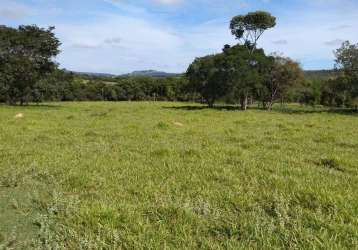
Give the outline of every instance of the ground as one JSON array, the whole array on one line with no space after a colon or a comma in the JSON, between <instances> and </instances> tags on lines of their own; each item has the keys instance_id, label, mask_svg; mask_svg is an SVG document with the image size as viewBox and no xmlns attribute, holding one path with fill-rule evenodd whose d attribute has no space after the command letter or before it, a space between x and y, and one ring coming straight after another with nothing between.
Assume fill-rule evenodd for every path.
<instances>
[{"instance_id":1,"label":"ground","mask_svg":"<svg viewBox=\"0 0 358 250\"><path fill-rule=\"evenodd\" d=\"M72 249L256 249L296 249L355 249L358 244L358 114L331 112L326 110L291 106L269 112L255 109L244 112L231 108L208 109L197 104L156 102L85 103L57 103L19 107L0 106L0 248L19 249L43 248ZM15 118L21 112L24 117Z\"/></svg>"}]
</instances>

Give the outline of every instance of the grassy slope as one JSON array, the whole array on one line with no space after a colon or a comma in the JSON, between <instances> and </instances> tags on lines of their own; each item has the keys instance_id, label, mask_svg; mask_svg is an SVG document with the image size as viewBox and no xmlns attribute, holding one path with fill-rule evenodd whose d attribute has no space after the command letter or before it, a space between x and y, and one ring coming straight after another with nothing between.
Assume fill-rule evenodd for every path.
<instances>
[{"instance_id":1,"label":"grassy slope","mask_svg":"<svg viewBox=\"0 0 358 250\"><path fill-rule=\"evenodd\" d=\"M38 107L14 107L0 106L0 226L0 248L5 245L20 249L39 246L92 249L101 247L110 249L127 248L232 248L321 248L352 249L358 245L358 155L358 116L320 112L267 112L258 110L238 111L179 108L187 104L159 103L62 103ZM24 119L15 119L14 115L19 112L25 113Z\"/></svg>"}]
</instances>

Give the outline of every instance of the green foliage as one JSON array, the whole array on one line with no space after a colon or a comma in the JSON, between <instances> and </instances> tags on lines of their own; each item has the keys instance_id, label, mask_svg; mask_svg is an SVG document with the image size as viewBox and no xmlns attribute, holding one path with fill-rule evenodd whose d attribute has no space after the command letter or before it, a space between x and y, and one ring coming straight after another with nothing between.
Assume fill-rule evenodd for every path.
<instances>
[{"instance_id":1,"label":"green foliage","mask_svg":"<svg viewBox=\"0 0 358 250\"><path fill-rule=\"evenodd\" d=\"M348 41L345 41L340 48L335 51L336 61L336 68L343 71L347 77L349 77L353 80L358 80L358 44L352 44Z\"/></svg>"},{"instance_id":2,"label":"green foliage","mask_svg":"<svg viewBox=\"0 0 358 250\"><path fill-rule=\"evenodd\" d=\"M284 101L287 97L292 89L302 85L304 78L303 72L299 64L291 59L276 55L273 55L272 60L267 66L266 64L266 75L261 85L256 88L257 97L260 102L264 105L262 106L270 110L275 102L278 100Z\"/></svg>"},{"instance_id":3,"label":"green foliage","mask_svg":"<svg viewBox=\"0 0 358 250\"><path fill-rule=\"evenodd\" d=\"M225 99L233 103L240 103L243 110L246 110L248 105L248 99L259 101L266 107L270 109L275 101L279 99L283 100L286 95L288 95L289 90L295 86L300 85L303 80L303 73L299 65L295 62L288 58L266 56L263 49L257 49L253 51L249 51L245 45L238 45L231 47L227 45L223 48L223 53L196 59L188 68L187 75L192 91L198 92L206 101L211 108L218 99Z\"/></svg>"},{"instance_id":4,"label":"green foliage","mask_svg":"<svg viewBox=\"0 0 358 250\"><path fill-rule=\"evenodd\" d=\"M358 44L351 44L348 40L342 44L341 48L337 49L335 53L336 59L336 68L341 74L340 76L342 80L348 82L348 86L346 86L346 90L350 92L352 98L358 97Z\"/></svg>"},{"instance_id":5,"label":"green foliage","mask_svg":"<svg viewBox=\"0 0 358 250\"><path fill-rule=\"evenodd\" d=\"M213 55L195 59L195 60L189 67L186 74L188 78L190 83L189 87L191 91L199 93L205 100L209 107L213 107L216 100L226 94L228 90L228 85L226 80L225 82L225 77L227 77L227 73L223 67L224 62L225 58L223 54L216 54L218 55Z\"/></svg>"},{"instance_id":6,"label":"green foliage","mask_svg":"<svg viewBox=\"0 0 358 250\"><path fill-rule=\"evenodd\" d=\"M304 72L304 76L306 80L321 81L325 81L331 79L335 76L335 72L332 68L332 70L305 70Z\"/></svg>"},{"instance_id":7,"label":"green foliage","mask_svg":"<svg viewBox=\"0 0 358 250\"><path fill-rule=\"evenodd\" d=\"M349 104L350 97L351 93L348 91L349 85L347 78L343 77L337 77L329 80L325 82L321 89L321 104L328 106L332 106L339 107L348 106Z\"/></svg>"},{"instance_id":8,"label":"green foliage","mask_svg":"<svg viewBox=\"0 0 358 250\"><path fill-rule=\"evenodd\" d=\"M262 86L265 76L267 72L271 66L272 62L271 58L267 57L262 49L258 49L252 52L248 50L245 46L241 45L237 45L232 47L225 46L223 54L224 54L225 62L223 66L225 69L226 75L226 79L231 87L229 91L235 98L236 102L240 102L242 110L246 110L248 104L247 102L249 96L253 97L256 89Z\"/></svg>"},{"instance_id":9,"label":"green foliage","mask_svg":"<svg viewBox=\"0 0 358 250\"><path fill-rule=\"evenodd\" d=\"M317 72L312 72L306 73L307 78L315 80L306 82L310 84L308 84L299 90L299 101L306 104L317 104L319 103L326 106L335 107L357 108L358 86L358 45L352 45L347 41L342 44L341 48L337 49L335 53L336 59L336 67L335 71Z\"/></svg>"},{"instance_id":10,"label":"green foliage","mask_svg":"<svg viewBox=\"0 0 358 250\"><path fill-rule=\"evenodd\" d=\"M57 69L50 73L36 83L29 92L28 100L33 102L54 101L127 101L131 100L136 101L143 101L147 100L158 101L162 100L173 101L182 101L191 100L195 97L188 91L187 80L183 77L154 78L152 77L124 77L116 78L94 77L89 78L77 75L67 71ZM0 85L0 102L6 102L7 90L4 85Z\"/></svg>"},{"instance_id":11,"label":"green foliage","mask_svg":"<svg viewBox=\"0 0 358 250\"><path fill-rule=\"evenodd\" d=\"M322 95L323 82L319 81L312 81L308 80L303 83L303 85L296 88L294 93L290 93L293 95L292 100L296 101L302 104L305 104L313 106L317 105L322 104L322 100L324 100L324 98Z\"/></svg>"},{"instance_id":12,"label":"green foliage","mask_svg":"<svg viewBox=\"0 0 358 250\"><path fill-rule=\"evenodd\" d=\"M258 11L254 12L251 12L245 15L240 15L233 17L230 23L230 28L233 35L244 44L250 47L255 48L258 40L267 29L273 28L276 24L276 18L269 13L264 11Z\"/></svg>"},{"instance_id":13,"label":"green foliage","mask_svg":"<svg viewBox=\"0 0 358 250\"><path fill-rule=\"evenodd\" d=\"M186 103L160 102L156 103L132 102L113 103L109 102L62 103L22 107L0 106L0 119L0 248L11 249L243 249L355 249L358 243L358 201L356 197L358 186L358 134L355 133L358 121L356 114L328 113L325 109L289 106L284 110L274 107L272 113L254 109L243 112L209 109L204 106ZM24 118L15 120L14 115L20 112L24 113ZM176 126L173 122L180 122L184 126Z\"/></svg>"},{"instance_id":14,"label":"green foliage","mask_svg":"<svg viewBox=\"0 0 358 250\"><path fill-rule=\"evenodd\" d=\"M28 26L20 26L16 29L4 26L0 26L0 81L1 89L6 89L5 100L12 104L19 102L22 104L29 101L33 87L38 81L45 77L47 73L52 72L56 66L52 60L59 52L59 47L60 43L53 32L53 27L46 29L40 28L34 25Z\"/></svg>"}]
</instances>

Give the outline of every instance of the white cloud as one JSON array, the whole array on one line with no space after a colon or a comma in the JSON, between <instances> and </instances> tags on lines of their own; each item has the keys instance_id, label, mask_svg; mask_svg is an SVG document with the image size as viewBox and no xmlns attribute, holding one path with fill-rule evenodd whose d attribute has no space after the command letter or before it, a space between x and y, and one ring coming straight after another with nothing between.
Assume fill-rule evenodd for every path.
<instances>
[{"instance_id":1,"label":"white cloud","mask_svg":"<svg viewBox=\"0 0 358 250\"><path fill-rule=\"evenodd\" d=\"M108 38L104 40L104 44L107 44L111 46L120 46L122 42L122 38L120 37L111 37L113 38Z\"/></svg>"},{"instance_id":2,"label":"white cloud","mask_svg":"<svg viewBox=\"0 0 358 250\"><path fill-rule=\"evenodd\" d=\"M228 22L220 20L214 20L200 24L190 28L185 27L181 30L156 21L119 15L106 15L97 20L93 23L85 25L68 25L60 24L56 25L56 31L62 42L62 52L59 58L62 66L72 70L117 73L124 73L136 70L148 69L163 70L170 72L181 72L185 71L189 64L197 57L218 52L220 52L224 44L235 42L228 29Z\"/></svg>"},{"instance_id":3,"label":"white cloud","mask_svg":"<svg viewBox=\"0 0 358 250\"><path fill-rule=\"evenodd\" d=\"M288 41L284 39L280 39L282 40L278 40L272 41L273 44L280 45L287 45L288 43Z\"/></svg>"},{"instance_id":4,"label":"white cloud","mask_svg":"<svg viewBox=\"0 0 358 250\"><path fill-rule=\"evenodd\" d=\"M182 2L182 0L153 0L157 3L167 5L174 5L178 4Z\"/></svg>"},{"instance_id":5,"label":"white cloud","mask_svg":"<svg viewBox=\"0 0 358 250\"><path fill-rule=\"evenodd\" d=\"M183 53L185 53L184 42L175 32L165 27L156 25L145 20L123 16L109 16L106 18L89 25L57 25L57 33L63 42L62 53L59 58L62 65L71 69L84 71L98 71L102 70L114 73L122 73L143 68L150 68L159 69L164 65L168 65L168 71L179 71L177 64L183 61ZM91 50L82 51L83 48Z\"/></svg>"},{"instance_id":6,"label":"white cloud","mask_svg":"<svg viewBox=\"0 0 358 250\"><path fill-rule=\"evenodd\" d=\"M10 2L10 1L3 0L1 3L0 8L0 17L2 17L8 19L20 19L30 15L34 12L32 10L30 7L17 3L13 1Z\"/></svg>"},{"instance_id":7,"label":"white cloud","mask_svg":"<svg viewBox=\"0 0 358 250\"><path fill-rule=\"evenodd\" d=\"M218 0L214 1L202 0L140 0L136 1L122 0L97 0L106 8L100 9L94 9L95 5L87 10L85 4L82 10L66 8L68 6L79 6L80 2L65 0L66 4L61 5L56 1L32 0L40 4L36 6L24 6L8 0L0 0L2 4L0 8L0 16L13 19L31 15L31 19L24 19L31 23L36 23L42 26L55 25L57 34L62 42L62 52L58 59L62 66L72 70L117 73L124 73L135 70L152 69L164 70L171 72L183 72L195 57L220 52L224 44L232 44L236 43L228 28L230 19L233 14L237 14L252 10L247 3L255 6L259 2L264 6L273 7L277 2L273 0L260 0L255 2L246 0ZM314 1L302 0L307 2L304 7L273 11L278 18L278 26L266 32L259 43L268 53L277 51L305 63L305 67L320 67L321 64L315 62L329 61L333 62L333 48L342 40L358 41L358 34L354 27L358 27L358 12L353 8L354 0L318 0ZM112 5L103 5L104 1ZM328 4L337 7L332 9ZM52 18L57 15L57 19Z\"/></svg>"},{"instance_id":8,"label":"white cloud","mask_svg":"<svg viewBox=\"0 0 358 250\"><path fill-rule=\"evenodd\" d=\"M292 11L288 11L279 17L277 26L273 29L265 33L259 44L268 52L283 52L285 55L301 62L305 68L311 68L332 67L334 63L334 58L333 49L339 47L342 40L349 40L353 42L358 41L358 34L355 27L358 27L358 14L354 9L346 10L344 15L336 9L326 9L322 10L313 8L309 11L306 9ZM290 41L286 44L274 43L271 42L280 40L285 40ZM322 66L322 61L325 64Z\"/></svg>"}]
</instances>

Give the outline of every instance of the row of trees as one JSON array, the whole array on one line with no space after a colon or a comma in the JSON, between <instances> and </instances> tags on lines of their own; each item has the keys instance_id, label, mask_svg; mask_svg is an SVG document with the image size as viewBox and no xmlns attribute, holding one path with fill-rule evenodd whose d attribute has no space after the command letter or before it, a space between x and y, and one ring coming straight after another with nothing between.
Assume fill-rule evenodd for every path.
<instances>
[{"instance_id":1,"label":"row of trees","mask_svg":"<svg viewBox=\"0 0 358 250\"><path fill-rule=\"evenodd\" d=\"M263 108L271 109L275 102L298 102L304 104L315 105L319 104L328 106L343 107L358 107L358 45L351 44L347 41L335 52L336 60L336 68L329 77L312 80L305 79L303 71L298 63L289 58L276 54L266 55L264 50L256 47L259 39L267 29L274 28L276 19L269 13L260 11L234 17L230 24L231 33L239 40L239 44L232 47L225 45L221 53L198 58L189 66L186 74L189 80L189 89L201 95L209 107L213 107L214 103L219 100L224 100L231 103L239 103L242 109L246 110L249 103L258 102Z\"/></svg>"},{"instance_id":2,"label":"row of trees","mask_svg":"<svg viewBox=\"0 0 358 250\"><path fill-rule=\"evenodd\" d=\"M259 38L263 35L264 31L275 26L277 20L270 13L260 11L238 16L232 19L230 26L232 33L240 42L238 45L233 46L225 45L222 53L208 56L196 59L189 67L187 71L187 76L190 82L191 89L201 94L211 108L217 100L224 98L240 104L243 110L247 109L249 102L259 101L264 108L271 109L275 101L279 100L283 100L289 89L303 82L303 72L298 64L292 60L278 55L273 55L267 56L263 49L256 48Z\"/></svg>"},{"instance_id":3,"label":"row of trees","mask_svg":"<svg viewBox=\"0 0 358 250\"><path fill-rule=\"evenodd\" d=\"M276 54L266 55L263 49L257 48L257 42L266 30L275 26L277 20L268 13L260 11L234 17L230 24L231 33L239 40L239 44L233 46L225 45L221 53L198 58L189 66L185 76L163 78L143 77L87 77L59 69L54 59L59 52L60 41L54 36L53 27L43 29L33 25L14 28L0 26L0 102L6 102L10 104L47 101L72 101L95 100L118 101L164 100L173 101L198 101L205 102L212 108L217 101L240 105L243 110L247 109L248 105L255 102L264 108L271 109L275 102L298 102L311 105L321 104L329 106L348 107L358 107L358 44L351 44L347 41L335 52L336 58L336 67L331 73L319 72L325 76L310 79L304 78L304 74L298 63L289 58Z\"/></svg>"},{"instance_id":4,"label":"row of trees","mask_svg":"<svg viewBox=\"0 0 358 250\"><path fill-rule=\"evenodd\" d=\"M187 82L185 78L181 77L156 78L143 76L139 77L128 77L108 79L99 77L88 79L82 75L77 74L57 69L46 77L40 80L35 84L21 95L21 99L24 103L35 102L37 103L45 101L144 101L148 100L155 101L181 101L194 100L186 90ZM10 98L5 86L0 83L0 102L9 102Z\"/></svg>"},{"instance_id":5,"label":"row of trees","mask_svg":"<svg viewBox=\"0 0 358 250\"><path fill-rule=\"evenodd\" d=\"M358 44L352 44L348 41L345 41L340 48L335 51L336 63L334 70L319 73L322 73L316 77L309 76L306 80L303 85L296 89L294 93L294 100L303 104L316 105L320 104L325 106L336 107L345 107L357 109L358 105Z\"/></svg>"},{"instance_id":6,"label":"row of trees","mask_svg":"<svg viewBox=\"0 0 358 250\"><path fill-rule=\"evenodd\" d=\"M218 54L196 59L190 66L187 72L189 83L189 89L200 94L205 100L209 107L213 107L214 103L219 100L225 100L231 103L239 103L242 109L246 111L248 104L257 101L266 109L271 109L274 103L279 100L282 102L287 100L292 89L300 85L304 80L304 75L298 63L290 59L278 55L266 56L262 49L257 49L252 53L248 51L246 46L241 45L237 45L232 47L225 46L223 53Z\"/></svg>"},{"instance_id":7,"label":"row of trees","mask_svg":"<svg viewBox=\"0 0 358 250\"><path fill-rule=\"evenodd\" d=\"M54 59L59 53L60 42L56 37L54 33L54 26L47 29L40 28L35 25L28 26L20 26L16 28L0 26L0 102L6 102L10 104L25 104L29 102L54 101L110 100L111 101L134 100L186 100L189 94L185 92L186 79L179 77L162 78L140 77L132 77L109 79L104 77L89 79L82 75L78 75L59 69Z\"/></svg>"}]
</instances>

